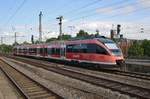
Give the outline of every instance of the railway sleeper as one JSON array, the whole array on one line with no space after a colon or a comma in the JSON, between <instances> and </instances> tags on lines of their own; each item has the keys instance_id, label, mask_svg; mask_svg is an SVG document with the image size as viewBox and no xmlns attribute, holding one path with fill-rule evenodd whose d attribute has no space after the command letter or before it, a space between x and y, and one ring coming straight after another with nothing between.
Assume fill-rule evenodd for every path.
<instances>
[{"instance_id":1,"label":"railway sleeper","mask_svg":"<svg viewBox=\"0 0 150 99\"><path fill-rule=\"evenodd\" d=\"M49 92L42 90L44 91L39 91L27 93L30 95L35 95L48 93Z\"/></svg>"},{"instance_id":2,"label":"railway sleeper","mask_svg":"<svg viewBox=\"0 0 150 99\"><path fill-rule=\"evenodd\" d=\"M34 95L30 95L31 99L42 99L50 97L52 97L52 95L48 93L44 94Z\"/></svg>"},{"instance_id":3,"label":"railway sleeper","mask_svg":"<svg viewBox=\"0 0 150 99\"><path fill-rule=\"evenodd\" d=\"M42 89L37 89L39 90L35 89L33 90L25 90L30 93L30 92L34 92L45 91Z\"/></svg>"},{"instance_id":4,"label":"railway sleeper","mask_svg":"<svg viewBox=\"0 0 150 99\"><path fill-rule=\"evenodd\" d=\"M34 87L29 87L25 89L27 90L31 90L38 89L36 90L40 89L44 89L36 86Z\"/></svg>"}]
</instances>

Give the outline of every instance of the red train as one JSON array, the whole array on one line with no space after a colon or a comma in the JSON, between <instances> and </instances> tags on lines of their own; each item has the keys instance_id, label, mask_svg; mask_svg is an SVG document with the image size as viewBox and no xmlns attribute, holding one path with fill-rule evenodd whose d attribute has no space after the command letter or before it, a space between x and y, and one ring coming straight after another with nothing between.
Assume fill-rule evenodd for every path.
<instances>
[{"instance_id":1,"label":"red train","mask_svg":"<svg viewBox=\"0 0 150 99\"><path fill-rule=\"evenodd\" d=\"M104 66L104 65L108 67L111 66L120 66L117 64L120 64L124 62L123 54L122 53L119 47L111 40L105 37L101 36L101 37L85 39L80 40L62 41L55 41L48 44L41 44L23 45L15 46L13 50L14 54L14 55L27 56L37 57L53 59L57 60L75 62L92 64L96 64L100 66Z\"/></svg>"}]
</instances>

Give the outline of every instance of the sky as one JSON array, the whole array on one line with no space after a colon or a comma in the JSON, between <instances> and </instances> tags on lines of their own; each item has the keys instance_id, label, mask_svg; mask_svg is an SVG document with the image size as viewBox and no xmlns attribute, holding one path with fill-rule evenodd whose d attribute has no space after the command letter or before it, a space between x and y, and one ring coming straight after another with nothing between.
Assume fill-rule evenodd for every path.
<instances>
[{"instance_id":1,"label":"sky","mask_svg":"<svg viewBox=\"0 0 150 99\"><path fill-rule=\"evenodd\" d=\"M47 38L56 37L59 35L59 29L58 20L56 20L56 17L61 16L63 16L63 33L65 34L69 34L73 36L75 36L77 32L81 29L85 30L86 31L90 33L88 34L94 34L97 29L99 30L101 35L105 36L110 37L110 29L116 29L117 24L121 24L121 33L125 38L132 39L150 39L150 0L0 0L0 35L3 42L4 43L8 44L12 44L14 41L14 32L16 32L18 37L17 38L17 42L21 43L22 42L26 41L30 42L31 36L32 35L34 35L37 40L39 35L38 28L38 21L40 10L43 14L42 19L42 36L43 40L46 40ZM141 34L141 28L144 28L143 32Z\"/></svg>"}]
</instances>

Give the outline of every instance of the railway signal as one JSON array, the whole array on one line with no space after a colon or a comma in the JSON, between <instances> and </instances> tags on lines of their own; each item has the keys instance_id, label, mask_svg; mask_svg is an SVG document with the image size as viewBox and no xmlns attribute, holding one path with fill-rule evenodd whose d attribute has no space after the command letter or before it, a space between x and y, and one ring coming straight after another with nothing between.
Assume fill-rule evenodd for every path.
<instances>
[{"instance_id":1,"label":"railway signal","mask_svg":"<svg viewBox=\"0 0 150 99\"><path fill-rule=\"evenodd\" d=\"M121 25L119 23L117 26L117 35L119 35L121 30Z\"/></svg>"},{"instance_id":2,"label":"railway signal","mask_svg":"<svg viewBox=\"0 0 150 99\"><path fill-rule=\"evenodd\" d=\"M60 25L59 29L60 35L59 33L60 39L61 41L62 39L62 22L63 16L58 16L60 17L55 18L59 20L59 27Z\"/></svg>"},{"instance_id":3,"label":"railway signal","mask_svg":"<svg viewBox=\"0 0 150 99\"><path fill-rule=\"evenodd\" d=\"M31 39L32 44L34 44L34 34L33 36L32 34Z\"/></svg>"}]
</instances>

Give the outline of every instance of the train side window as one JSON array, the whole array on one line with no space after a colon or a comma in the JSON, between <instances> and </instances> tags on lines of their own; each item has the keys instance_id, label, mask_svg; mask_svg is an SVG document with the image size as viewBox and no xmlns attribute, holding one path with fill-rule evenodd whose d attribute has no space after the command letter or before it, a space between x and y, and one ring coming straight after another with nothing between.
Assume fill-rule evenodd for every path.
<instances>
[{"instance_id":1,"label":"train side window","mask_svg":"<svg viewBox=\"0 0 150 99\"><path fill-rule=\"evenodd\" d=\"M43 48L40 48L40 54L43 54Z\"/></svg>"},{"instance_id":2,"label":"train side window","mask_svg":"<svg viewBox=\"0 0 150 99\"><path fill-rule=\"evenodd\" d=\"M44 48L44 53L47 53L47 48Z\"/></svg>"},{"instance_id":3,"label":"train side window","mask_svg":"<svg viewBox=\"0 0 150 99\"><path fill-rule=\"evenodd\" d=\"M60 48L52 48L51 50L51 54L56 55L60 55Z\"/></svg>"},{"instance_id":4,"label":"train side window","mask_svg":"<svg viewBox=\"0 0 150 99\"><path fill-rule=\"evenodd\" d=\"M88 48L87 50L87 44L81 44L80 52L83 53L87 53Z\"/></svg>"},{"instance_id":5,"label":"train side window","mask_svg":"<svg viewBox=\"0 0 150 99\"><path fill-rule=\"evenodd\" d=\"M67 52L81 53L87 53L87 45L85 44L75 44L73 45L67 45Z\"/></svg>"},{"instance_id":6,"label":"train side window","mask_svg":"<svg viewBox=\"0 0 150 99\"><path fill-rule=\"evenodd\" d=\"M35 48L33 48L33 53L37 53L37 49Z\"/></svg>"},{"instance_id":7,"label":"train side window","mask_svg":"<svg viewBox=\"0 0 150 99\"><path fill-rule=\"evenodd\" d=\"M40 48L37 48L37 53L40 54Z\"/></svg>"},{"instance_id":8,"label":"train side window","mask_svg":"<svg viewBox=\"0 0 150 99\"><path fill-rule=\"evenodd\" d=\"M67 45L67 47L66 51L69 52L73 52L73 45Z\"/></svg>"},{"instance_id":9,"label":"train side window","mask_svg":"<svg viewBox=\"0 0 150 99\"><path fill-rule=\"evenodd\" d=\"M55 54L55 48L53 48L52 47L51 52L52 55Z\"/></svg>"},{"instance_id":10,"label":"train side window","mask_svg":"<svg viewBox=\"0 0 150 99\"><path fill-rule=\"evenodd\" d=\"M56 53L54 54L59 55L60 55L60 48L56 48Z\"/></svg>"},{"instance_id":11,"label":"train side window","mask_svg":"<svg viewBox=\"0 0 150 99\"><path fill-rule=\"evenodd\" d=\"M80 52L80 48L81 48L80 44L75 44L77 45L73 45L72 51L75 53L79 53Z\"/></svg>"},{"instance_id":12,"label":"train side window","mask_svg":"<svg viewBox=\"0 0 150 99\"><path fill-rule=\"evenodd\" d=\"M103 54L107 55L107 51L103 48L102 47L95 44L89 44L87 45L88 49L87 47L87 53L92 53Z\"/></svg>"},{"instance_id":13,"label":"train side window","mask_svg":"<svg viewBox=\"0 0 150 99\"><path fill-rule=\"evenodd\" d=\"M102 47L97 45L96 49L96 53L101 54L107 55L107 51L103 48Z\"/></svg>"},{"instance_id":14,"label":"train side window","mask_svg":"<svg viewBox=\"0 0 150 99\"><path fill-rule=\"evenodd\" d=\"M48 48L47 51L50 56L52 53L52 52L51 48Z\"/></svg>"},{"instance_id":15,"label":"train side window","mask_svg":"<svg viewBox=\"0 0 150 99\"><path fill-rule=\"evenodd\" d=\"M96 53L96 45L94 44L87 44L87 53Z\"/></svg>"}]
</instances>

